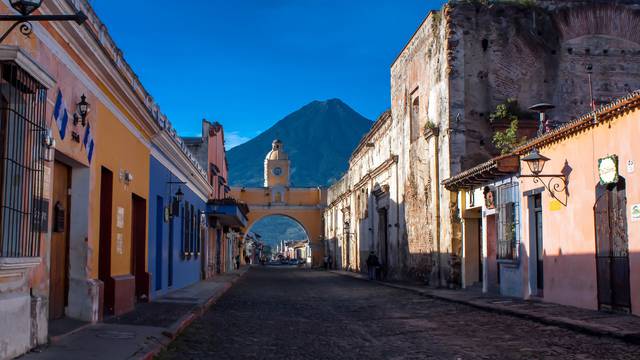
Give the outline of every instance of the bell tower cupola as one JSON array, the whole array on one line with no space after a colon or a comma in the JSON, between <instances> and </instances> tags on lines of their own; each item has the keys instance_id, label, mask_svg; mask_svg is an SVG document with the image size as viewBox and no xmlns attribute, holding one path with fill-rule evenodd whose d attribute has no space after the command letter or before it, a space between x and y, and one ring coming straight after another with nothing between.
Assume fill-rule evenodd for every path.
<instances>
[{"instance_id":1,"label":"bell tower cupola","mask_svg":"<svg viewBox=\"0 0 640 360\"><path fill-rule=\"evenodd\" d=\"M284 147L282 141L275 139L272 144L272 149L266 156L264 164L264 179L265 181L264 186L270 188L276 186L283 186L287 187L290 186L290 161L287 154L284 151Z\"/></svg>"}]
</instances>

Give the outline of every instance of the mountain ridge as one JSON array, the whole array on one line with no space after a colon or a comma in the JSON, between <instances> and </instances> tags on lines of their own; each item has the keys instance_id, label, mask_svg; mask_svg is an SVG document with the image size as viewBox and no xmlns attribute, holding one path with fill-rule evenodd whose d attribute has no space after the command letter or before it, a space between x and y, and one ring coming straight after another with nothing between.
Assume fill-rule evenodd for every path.
<instances>
[{"instance_id":1,"label":"mountain ridge","mask_svg":"<svg viewBox=\"0 0 640 360\"><path fill-rule=\"evenodd\" d=\"M263 173L264 158L271 148L272 141L280 138L291 161L291 186L305 187L328 186L339 178L346 171L351 154L363 136L374 123L360 114L337 97L323 101L315 100L284 117L268 129L252 139L227 151L229 163L229 181L232 186L263 187Z\"/></svg>"}]
</instances>

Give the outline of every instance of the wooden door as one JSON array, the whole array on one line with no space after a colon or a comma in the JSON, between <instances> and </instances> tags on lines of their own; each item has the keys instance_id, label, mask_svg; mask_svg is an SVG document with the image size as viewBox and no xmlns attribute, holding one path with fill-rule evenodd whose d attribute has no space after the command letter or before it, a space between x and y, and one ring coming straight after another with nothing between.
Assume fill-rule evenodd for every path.
<instances>
[{"instance_id":1,"label":"wooden door","mask_svg":"<svg viewBox=\"0 0 640 360\"><path fill-rule=\"evenodd\" d=\"M135 291L136 299L140 301L144 301L148 300L149 290L149 280L146 268L146 200L134 194L132 196L132 250L131 261L132 259L131 271L135 278Z\"/></svg>"},{"instance_id":2,"label":"wooden door","mask_svg":"<svg viewBox=\"0 0 640 360\"><path fill-rule=\"evenodd\" d=\"M386 208L378 209L379 219L379 225L378 229L379 237L379 250L378 252L380 260L382 263L382 268L384 273L382 274L383 278L386 274L386 272L389 268L389 263L388 224L388 213Z\"/></svg>"},{"instance_id":3,"label":"wooden door","mask_svg":"<svg viewBox=\"0 0 640 360\"><path fill-rule=\"evenodd\" d=\"M596 189L596 203L594 207L596 242L597 279L598 283L598 300L600 308L630 312L630 290L627 221L626 216L626 187L625 180L621 178L618 184L606 186L599 185Z\"/></svg>"},{"instance_id":4,"label":"wooden door","mask_svg":"<svg viewBox=\"0 0 640 360\"><path fill-rule=\"evenodd\" d=\"M533 203L533 218L534 222L533 227L536 250L536 274L537 296L544 297L544 252L543 229L542 197L540 193L532 197Z\"/></svg>"},{"instance_id":5,"label":"wooden door","mask_svg":"<svg viewBox=\"0 0 640 360\"><path fill-rule=\"evenodd\" d=\"M100 206L99 254L99 279L103 282L104 290L104 313L112 313L115 301L115 291L113 282L111 279L111 246L112 224L113 179L113 173L108 169L102 166L101 173Z\"/></svg>"},{"instance_id":6,"label":"wooden door","mask_svg":"<svg viewBox=\"0 0 640 360\"><path fill-rule=\"evenodd\" d=\"M70 168L59 162L54 162L53 195L52 199L53 209L53 225L51 239L50 272L49 318L53 320L63 317L65 309L68 303L69 271L69 218L70 198L69 193L70 185Z\"/></svg>"}]
</instances>

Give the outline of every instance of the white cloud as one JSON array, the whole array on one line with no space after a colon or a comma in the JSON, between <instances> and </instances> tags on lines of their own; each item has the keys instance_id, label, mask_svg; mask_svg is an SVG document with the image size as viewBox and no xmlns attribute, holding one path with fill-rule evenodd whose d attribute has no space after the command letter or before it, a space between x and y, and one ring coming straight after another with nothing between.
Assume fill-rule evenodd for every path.
<instances>
[{"instance_id":1,"label":"white cloud","mask_svg":"<svg viewBox=\"0 0 640 360\"><path fill-rule=\"evenodd\" d=\"M229 132L225 133L225 146L227 150L242 144L250 140L251 138L240 135L238 131L231 131L233 132Z\"/></svg>"}]
</instances>

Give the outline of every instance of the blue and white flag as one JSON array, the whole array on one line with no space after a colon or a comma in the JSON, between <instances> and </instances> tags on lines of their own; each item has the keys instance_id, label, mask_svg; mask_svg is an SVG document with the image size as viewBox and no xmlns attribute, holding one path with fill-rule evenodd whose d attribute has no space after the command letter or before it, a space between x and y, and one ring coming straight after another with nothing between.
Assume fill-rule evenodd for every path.
<instances>
[{"instance_id":1,"label":"blue and white flag","mask_svg":"<svg viewBox=\"0 0 640 360\"><path fill-rule=\"evenodd\" d=\"M90 123L87 126L84 138L83 143L88 154L88 158L90 164L91 163L94 150L95 144Z\"/></svg>"},{"instance_id":2,"label":"blue and white flag","mask_svg":"<svg viewBox=\"0 0 640 360\"><path fill-rule=\"evenodd\" d=\"M59 90L57 97L53 115L59 129L61 139L64 140L66 133L67 126L69 118L68 111L67 113L67 108L64 102L61 90Z\"/></svg>"}]
</instances>

